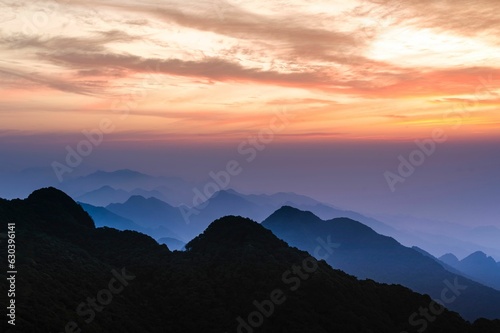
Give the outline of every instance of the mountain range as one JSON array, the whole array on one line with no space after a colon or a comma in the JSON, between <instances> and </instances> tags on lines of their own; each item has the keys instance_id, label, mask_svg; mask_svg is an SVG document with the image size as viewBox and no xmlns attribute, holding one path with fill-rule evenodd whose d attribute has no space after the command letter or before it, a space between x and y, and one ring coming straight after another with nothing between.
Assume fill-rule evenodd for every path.
<instances>
[{"instance_id":1,"label":"mountain range","mask_svg":"<svg viewBox=\"0 0 500 333\"><path fill-rule=\"evenodd\" d=\"M311 332L380 333L425 331L430 332L482 333L499 332L500 320L477 319L472 325L457 314L442 308L428 296L416 293L402 286L382 284L369 280L360 280L330 266L323 260L317 261L308 253L289 246L260 224L242 217L228 216L216 220L201 234L186 244L186 251L171 251L148 236L132 231L120 231L110 228L97 228L88 214L66 194L51 187L33 192L26 200L0 200L1 227L6 230L7 223L15 223L18 250L16 292L17 315L16 332L86 331L97 332L250 332ZM353 223L350 219L338 222L340 230ZM14 332L13 328L2 321L2 332ZM0 283L0 292L5 295L7 285ZM358 225L353 230L365 230L366 226Z\"/></svg>"},{"instance_id":2,"label":"mountain range","mask_svg":"<svg viewBox=\"0 0 500 333\"><path fill-rule=\"evenodd\" d=\"M130 195L126 201L109 204L102 208L114 214L133 221L143 229L132 229L138 231L145 232L155 238L160 234L156 228L163 227L161 237L171 237L186 241L202 232L213 220L225 215L239 215L248 217L260 222L284 204L291 204L298 207L304 207L328 214L324 211L330 210L330 215L343 215L343 211L326 205L310 198L292 193L278 193L271 195L245 195L232 190L223 190L217 192L200 205L193 207L184 207L174 206L153 196L147 198L140 195ZM92 217L106 225L103 215L94 216L94 210L88 210ZM84 197L92 201L88 192ZM91 208L87 202L82 202L86 207ZM108 226L121 228L113 223ZM119 193L125 194L125 190Z\"/></svg>"},{"instance_id":3,"label":"mountain range","mask_svg":"<svg viewBox=\"0 0 500 333\"><path fill-rule=\"evenodd\" d=\"M425 249L437 257L449 252L464 256L478 250L486 253L500 260L500 246L498 242L500 235L500 229L493 226L470 227L444 221L435 221L406 216L393 216L387 215L376 217L331 205L305 196L293 193L253 194L244 194L228 188L223 189L211 196L200 195L198 190L202 185L175 177L157 177L134 171L125 169L111 172L97 171L84 176L76 177L61 184L63 190L78 201L104 207L113 203L124 203L132 196L139 195L145 198L156 198L184 212L181 217L185 224L189 224L192 231L184 241L188 240L206 228L211 221L219 216L218 208L229 214L246 216L260 222L283 205L289 205L304 210L311 211L316 215L325 220L337 217L347 217L365 224L377 232L394 238L407 247L415 246ZM226 194L214 201L214 198L221 193ZM202 204L207 199L211 204ZM210 208L216 205L218 209ZM159 235L167 237L172 235Z\"/></svg>"},{"instance_id":4,"label":"mountain range","mask_svg":"<svg viewBox=\"0 0 500 333\"><path fill-rule=\"evenodd\" d=\"M100 206L104 206L111 203L122 202L132 195L142 195L148 197L156 197L161 200L165 200L174 204L178 204L191 196L191 190L195 185L177 177L162 177L153 176L126 169L109 172L100 170L84 176L68 180L61 184L63 190L71 195L75 199ZM89 202L84 200L91 200L94 202Z\"/></svg>"},{"instance_id":5,"label":"mountain range","mask_svg":"<svg viewBox=\"0 0 500 333\"><path fill-rule=\"evenodd\" d=\"M416 246L425 250L437 257L450 252L460 257L464 257L476 251L482 251L500 261L500 246L498 242L500 235L500 228L493 226L480 226L474 227L461 225L447 221L437 221L402 215L380 215L374 216L368 212L359 212L341 208L300 195L292 193L258 194L243 194L227 188L220 190L240 197L246 200L241 210L232 209L232 214L250 217L260 222L281 206L288 205L304 210L311 211L316 215L325 220L337 217L348 217L364 224L381 234L395 238L402 244L409 247ZM0 176L3 186L0 195L10 198L25 198L36 187L56 186L62 189L77 201L95 206L104 207L114 203L125 203L130 197L138 195L147 199L154 198L161 200L176 208L183 207L185 213L187 207L192 207L187 212L188 217L181 215L183 221L189 223L191 231L183 241L187 241L206 228L206 227L218 214L203 214L203 207L209 210L208 206L196 207L200 203L196 190L203 187L204 183L186 181L178 177L164 176L154 176L127 169L111 171L93 170L85 167L67 177L63 183L59 183L50 168L31 168L14 175ZM172 232L162 233L156 232L153 237L172 237ZM231 206L221 202L221 206L226 207ZM202 201L211 198L207 195ZM134 222L140 225L140 220Z\"/></svg>"},{"instance_id":6,"label":"mountain range","mask_svg":"<svg viewBox=\"0 0 500 333\"><path fill-rule=\"evenodd\" d=\"M500 262L496 262L493 258L480 251L478 251L473 253L461 260L460 260L454 255L450 253L439 258L441 261L463 273L474 278L475 280L500 291Z\"/></svg>"},{"instance_id":7,"label":"mountain range","mask_svg":"<svg viewBox=\"0 0 500 333\"><path fill-rule=\"evenodd\" d=\"M453 285L460 290L460 296L455 298L446 305L451 309L460 313L467 319L474 319L480 317L497 318L500 313L500 292L463 276L449 271L432 259L411 248L405 247L392 238L378 234L367 226L348 218L336 218L329 220L322 220L311 212L299 210L288 205L280 209L263 221L262 225L289 244L314 255L319 259L326 253L318 244L332 244L326 250L330 254L326 260L331 266L340 269L361 279L369 278L378 282L404 285L418 292L428 294L435 299L446 301L443 291Z\"/></svg>"},{"instance_id":8,"label":"mountain range","mask_svg":"<svg viewBox=\"0 0 500 333\"><path fill-rule=\"evenodd\" d=\"M377 220L355 212L342 210L307 197L291 193L278 193L270 195L241 194L233 190L224 190L216 193L203 204L193 209L187 220L179 207L175 207L155 197L146 198L138 195L131 196L123 203L114 203L104 207L98 207L82 204L99 226L108 226L123 230L135 230L149 235L164 244L170 245L172 249L181 250L188 241L202 232L213 220L226 215L244 216L259 221L264 220L284 204L289 204L296 208L309 209L322 216L349 217L363 223L373 231L385 235L396 235L395 239L404 238L404 233ZM429 254L432 259L422 258L415 259L415 248L409 249L401 245L387 242L385 248L372 251L371 243L364 244L364 247L352 248L348 251L343 247L344 262L339 262L340 257L330 258L330 263L360 278L370 278L380 282L399 283L420 292L429 294L436 298L442 288L445 280L449 282L452 277L446 274L451 273L465 278L472 283L474 292L472 298L476 295L488 295L486 304L493 302L492 296L477 283L498 289L498 274L489 270L479 274L451 265L446 266L433 256ZM467 304L467 296L449 306L468 318L476 318L483 314L490 318L495 318L496 309L492 308L487 312L477 308L470 313ZM294 239L290 234L283 235L280 230L270 227L276 234L292 245L305 250L312 251L311 245ZM323 234L323 230L309 230L302 232L299 227L292 224L289 230L295 230L297 238L301 239L304 233ZM374 253L378 254L378 262L374 264L365 258L373 258ZM302 211L298 210L291 215L301 216ZM375 242L382 236L377 235L370 241ZM417 276L420 271L426 272L423 277ZM359 229L360 236L365 230ZM311 220L319 220L316 216ZM314 223L305 228L310 228Z\"/></svg>"}]
</instances>

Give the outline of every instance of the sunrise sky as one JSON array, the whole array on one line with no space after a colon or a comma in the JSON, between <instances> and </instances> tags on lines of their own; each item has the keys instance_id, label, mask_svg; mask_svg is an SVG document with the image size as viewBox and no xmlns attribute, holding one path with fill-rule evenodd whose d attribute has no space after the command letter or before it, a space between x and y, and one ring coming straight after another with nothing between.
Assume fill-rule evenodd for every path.
<instances>
[{"instance_id":1,"label":"sunrise sky","mask_svg":"<svg viewBox=\"0 0 500 333\"><path fill-rule=\"evenodd\" d=\"M117 109L129 109L130 116L117 127L116 132L133 132L133 140L161 139L171 135L185 136L209 134L217 138L227 138L264 125L276 109L285 108L297 116L283 135L302 138L337 137L348 139L372 138L393 140L424 135L437 126L455 125L464 104L468 113L464 113L461 136L473 137L498 136L500 77L499 3L495 1L314 1L86 1L4 1L0 16L1 26L1 130L26 132L78 132L99 123L102 116L116 117Z\"/></svg>"},{"instance_id":2,"label":"sunrise sky","mask_svg":"<svg viewBox=\"0 0 500 333\"><path fill-rule=\"evenodd\" d=\"M0 6L0 149L3 160L0 170L17 171L31 166L48 167L53 159L64 160L66 144L77 144L83 130L97 129L104 118L111 122L114 131L106 135L105 144L88 159L96 167L118 168L123 166L158 173L167 169L178 175L202 179L213 168L220 168L235 152L235 147L250 134L266 129L277 113L288 114L289 120L276 136L276 154L258 163L241 178L241 187L251 184L279 163L301 165L299 155L323 167L311 168L304 163L302 168L314 176L306 186L291 187L288 177L301 177L300 172L283 172L283 178L269 188L261 184L261 190L303 190L308 194L339 201L352 208L358 191L365 191L366 199L381 192L390 197L382 172L397 168L397 155L409 153L415 139L430 138L435 128L446 133L449 152L428 162L428 168L434 163L443 175L449 175L448 167L478 172L467 176L473 189L479 183L489 186L498 182L498 153L498 146L500 122L500 2L496 0L465 1L393 0L373 0L249 1L245 0L171 1L92 0L50 1L3 0ZM428 178L420 178L418 186L437 182L433 169L427 169ZM348 199L337 193L333 198L327 195L336 189L353 190ZM322 156L329 148L331 155L342 156L342 164ZM320 178L328 172L335 173L335 184ZM232 152L218 153L220 145L230 147ZM171 153L169 159L157 157L160 151ZM175 149L176 145L186 147L186 154ZM446 183L463 178L455 174ZM362 166L369 166L373 176Z\"/></svg>"}]
</instances>

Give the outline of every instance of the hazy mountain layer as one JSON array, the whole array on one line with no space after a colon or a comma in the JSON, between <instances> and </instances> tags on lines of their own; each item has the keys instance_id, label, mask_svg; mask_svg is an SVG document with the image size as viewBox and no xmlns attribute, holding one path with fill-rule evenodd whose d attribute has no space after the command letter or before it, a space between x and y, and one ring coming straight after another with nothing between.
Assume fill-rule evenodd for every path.
<instances>
[{"instance_id":1,"label":"hazy mountain layer","mask_svg":"<svg viewBox=\"0 0 500 333\"><path fill-rule=\"evenodd\" d=\"M361 281L312 258L309 254L290 247L257 223L240 217L228 217L217 220L201 235L188 243L186 252L172 252L149 237L138 233L107 228L95 228L93 221L81 207L60 191L51 188L36 191L26 200L0 201L0 211L4 229L7 222L16 223L18 244L17 317L16 332L55 332L83 330L89 332L264 332L412 332L418 329L434 332L482 333L499 332L500 322L482 320L471 325L455 314L440 308L428 297L417 294L404 287L379 284L369 280ZM2 331L13 332L12 327L2 322ZM0 284L0 292L5 293L6 284Z\"/></svg>"}]
</instances>

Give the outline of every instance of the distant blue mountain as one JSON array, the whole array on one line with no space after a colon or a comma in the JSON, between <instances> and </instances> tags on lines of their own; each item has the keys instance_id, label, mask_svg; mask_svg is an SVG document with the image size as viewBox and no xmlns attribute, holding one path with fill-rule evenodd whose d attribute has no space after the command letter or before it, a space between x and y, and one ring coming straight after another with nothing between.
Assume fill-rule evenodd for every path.
<instances>
[{"instance_id":1,"label":"distant blue mountain","mask_svg":"<svg viewBox=\"0 0 500 333\"><path fill-rule=\"evenodd\" d=\"M120 230L126 230L137 231L148 235L154 238L157 238L169 236L174 236L178 235L164 226L150 228L142 226L130 219L126 218L114 213L103 207L99 207L84 203L79 203L82 208L91 216L95 223L96 227L108 227Z\"/></svg>"},{"instance_id":2,"label":"distant blue mountain","mask_svg":"<svg viewBox=\"0 0 500 333\"><path fill-rule=\"evenodd\" d=\"M116 189L129 190L146 185L150 185L155 180L154 177L138 172L126 169L109 172L105 171L97 171L88 175L74 179L69 180L63 183L63 187L72 190L69 192L74 195L79 192L78 196L84 195L84 194L98 189L104 186L108 186Z\"/></svg>"},{"instance_id":3,"label":"distant blue mountain","mask_svg":"<svg viewBox=\"0 0 500 333\"><path fill-rule=\"evenodd\" d=\"M126 201L131 195L128 191L123 190L114 188L108 185L106 185L94 190L86 193L76 198L80 202L88 203L89 204L99 206L104 206L108 205L112 203L122 203Z\"/></svg>"},{"instance_id":4,"label":"distant blue mountain","mask_svg":"<svg viewBox=\"0 0 500 333\"><path fill-rule=\"evenodd\" d=\"M185 250L186 243L183 242L177 239L169 237L166 237L158 239L158 243L167 245L168 248L172 251L176 250L180 251Z\"/></svg>"},{"instance_id":5,"label":"distant blue mountain","mask_svg":"<svg viewBox=\"0 0 500 333\"><path fill-rule=\"evenodd\" d=\"M495 289L500 290L500 262L496 262L493 258L478 250L460 261L454 254L446 254L439 258L443 262L447 264L480 282Z\"/></svg>"},{"instance_id":6,"label":"distant blue mountain","mask_svg":"<svg viewBox=\"0 0 500 333\"><path fill-rule=\"evenodd\" d=\"M111 227L120 230L129 230L142 231L142 232L146 229L137 224L131 220L118 215L110 211L103 207L99 207L84 203L79 202L80 206L86 211L88 212L93 219L95 223L96 227Z\"/></svg>"},{"instance_id":7,"label":"distant blue mountain","mask_svg":"<svg viewBox=\"0 0 500 333\"><path fill-rule=\"evenodd\" d=\"M131 170L124 169L109 172L107 171L97 171L85 176L69 179L62 183L61 187L74 198L82 201L81 197L86 195L86 201L90 200L93 190L98 192L93 195L99 195L99 189L110 187L117 190L123 190L128 192L132 195L136 194L141 195L150 196L151 192L157 193L151 196L162 196L158 198L164 200L176 205L193 197L192 190L195 185L176 177L157 177ZM92 201L97 205L98 201Z\"/></svg>"},{"instance_id":8,"label":"distant blue mountain","mask_svg":"<svg viewBox=\"0 0 500 333\"><path fill-rule=\"evenodd\" d=\"M88 203L97 206L106 206L113 203L123 203L127 201L131 196L137 195L141 196L145 198L149 198L153 197L158 199L164 201L166 200L165 195L161 192L157 190L146 190L138 188L131 191L128 191L120 189L116 189L110 186L106 185L98 189L88 192L81 196L77 198L78 201Z\"/></svg>"},{"instance_id":9,"label":"distant blue mountain","mask_svg":"<svg viewBox=\"0 0 500 333\"><path fill-rule=\"evenodd\" d=\"M261 221L273 212L283 206L291 206L304 211L310 211L322 219L331 219L337 217L347 217L359 221L372 228L379 233L387 235L396 235L400 232L390 226L373 218L365 216L359 213L347 210L340 209L331 205L319 201L306 196L297 194L292 192L280 192L273 194L262 194L258 195L254 194L242 194L232 190L227 190L226 192L243 198L248 201L258 204L261 208L262 213L257 216L251 216L254 220Z\"/></svg>"},{"instance_id":10,"label":"distant blue mountain","mask_svg":"<svg viewBox=\"0 0 500 333\"><path fill-rule=\"evenodd\" d=\"M136 195L131 197L124 203L116 203L106 206L106 209L120 216L129 218L141 226L150 229L154 229L161 227L171 231L170 237L173 237L183 239L188 239L192 236L188 227L183 220L178 208L172 206L167 203L155 198L149 198L147 199L141 196Z\"/></svg>"},{"instance_id":11,"label":"distant blue mountain","mask_svg":"<svg viewBox=\"0 0 500 333\"><path fill-rule=\"evenodd\" d=\"M458 265L459 265L460 261L454 254L450 253L449 253L439 257L439 260L446 264L450 266L455 267Z\"/></svg>"},{"instance_id":12,"label":"distant blue mountain","mask_svg":"<svg viewBox=\"0 0 500 333\"><path fill-rule=\"evenodd\" d=\"M378 234L371 228L349 218L337 218L325 221L316 216L312 212L302 211L286 205L275 212L262 222L263 226L267 228L290 245L309 252L319 259L325 259L332 267L340 269L361 279L372 279L379 282L395 284L401 284L418 292L428 294L432 297L439 300L443 297L443 291L449 283L456 283L464 286L459 297L455 297L452 302L446 304L447 307L462 314L465 318L473 319L479 316L494 318L500 314L500 292L464 277L448 271L440 264L433 259L411 248L405 247L392 238ZM476 301L481 298L480 304Z\"/></svg>"}]
</instances>

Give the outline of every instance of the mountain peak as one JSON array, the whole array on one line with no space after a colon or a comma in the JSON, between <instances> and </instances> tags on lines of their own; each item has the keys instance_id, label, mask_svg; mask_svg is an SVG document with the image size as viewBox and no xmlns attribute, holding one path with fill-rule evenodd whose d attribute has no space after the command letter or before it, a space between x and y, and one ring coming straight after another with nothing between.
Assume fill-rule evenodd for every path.
<instances>
[{"instance_id":1,"label":"mountain peak","mask_svg":"<svg viewBox=\"0 0 500 333\"><path fill-rule=\"evenodd\" d=\"M87 212L70 197L62 191L53 187L46 187L32 192L24 202L29 205L30 209L31 210L35 211L45 218L47 226L53 227L60 226L66 227L71 224L71 221L77 225L89 228L95 228L94 222ZM58 214L54 216L54 212L58 212Z\"/></svg>"},{"instance_id":2,"label":"mountain peak","mask_svg":"<svg viewBox=\"0 0 500 333\"><path fill-rule=\"evenodd\" d=\"M444 255L440 257L439 256L439 260L448 265L453 267L457 267L458 264L459 266L459 260L455 255L451 253L448 253Z\"/></svg>"},{"instance_id":3,"label":"mountain peak","mask_svg":"<svg viewBox=\"0 0 500 333\"><path fill-rule=\"evenodd\" d=\"M223 189L225 190L220 190L214 193L210 198L211 199L222 196L223 197L236 197L234 196L240 197L241 195L235 191L230 189Z\"/></svg>"},{"instance_id":4,"label":"mountain peak","mask_svg":"<svg viewBox=\"0 0 500 333\"><path fill-rule=\"evenodd\" d=\"M457 262L459 261L457 257L453 254L452 253L448 253L444 255L439 258L441 260L445 259L448 260L457 261Z\"/></svg>"},{"instance_id":5,"label":"mountain peak","mask_svg":"<svg viewBox=\"0 0 500 333\"><path fill-rule=\"evenodd\" d=\"M469 263L480 263L485 264L487 263L492 264L496 264L496 262L493 258L488 256L488 255L481 251L476 251L468 256L461 261L466 264Z\"/></svg>"},{"instance_id":6,"label":"mountain peak","mask_svg":"<svg viewBox=\"0 0 500 333\"><path fill-rule=\"evenodd\" d=\"M267 219L262 222L264 224L274 223L285 224L294 224L315 223L322 222L322 220L311 212L309 211L303 211L288 205L285 205L280 208L270 215Z\"/></svg>"},{"instance_id":7,"label":"mountain peak","mask_svg":"<svg viewBox=\"0 0 500 333\"><path fill-rule=\"evenodd\" d=\"M60 190L54 187L45 187L47 188L42 188L34 191L28 196L28 200L32 201L37 200L58 200L62 201L66 203L74 202L67 194Z\"/></svg>"},{"instance_id":8,"label":"mountain peak","mask_svg":"<svg viewBox=\"0 0 500 333\"><path fill-rule=\"evenodd\" d=\"M487 257L487 254L481 251L477 251L473 253L468 256L468 257L485 258Z\"/></svg>"},{"instance_id":9,"label":"mountain peak","mask_svg":"<svg viewBox=\"0 0 500 333\"><path fill-rule=\"evenodd\" d=\"M226 216L212 222L206 230L187 244L185 248L189 251L202 252L218 252L216 253L240 251L251 248L269 251L278 248L288 245L279 239L269 230L263 227L258 223L250 219L239 216Z\"/></svg>"}]
</instances>

